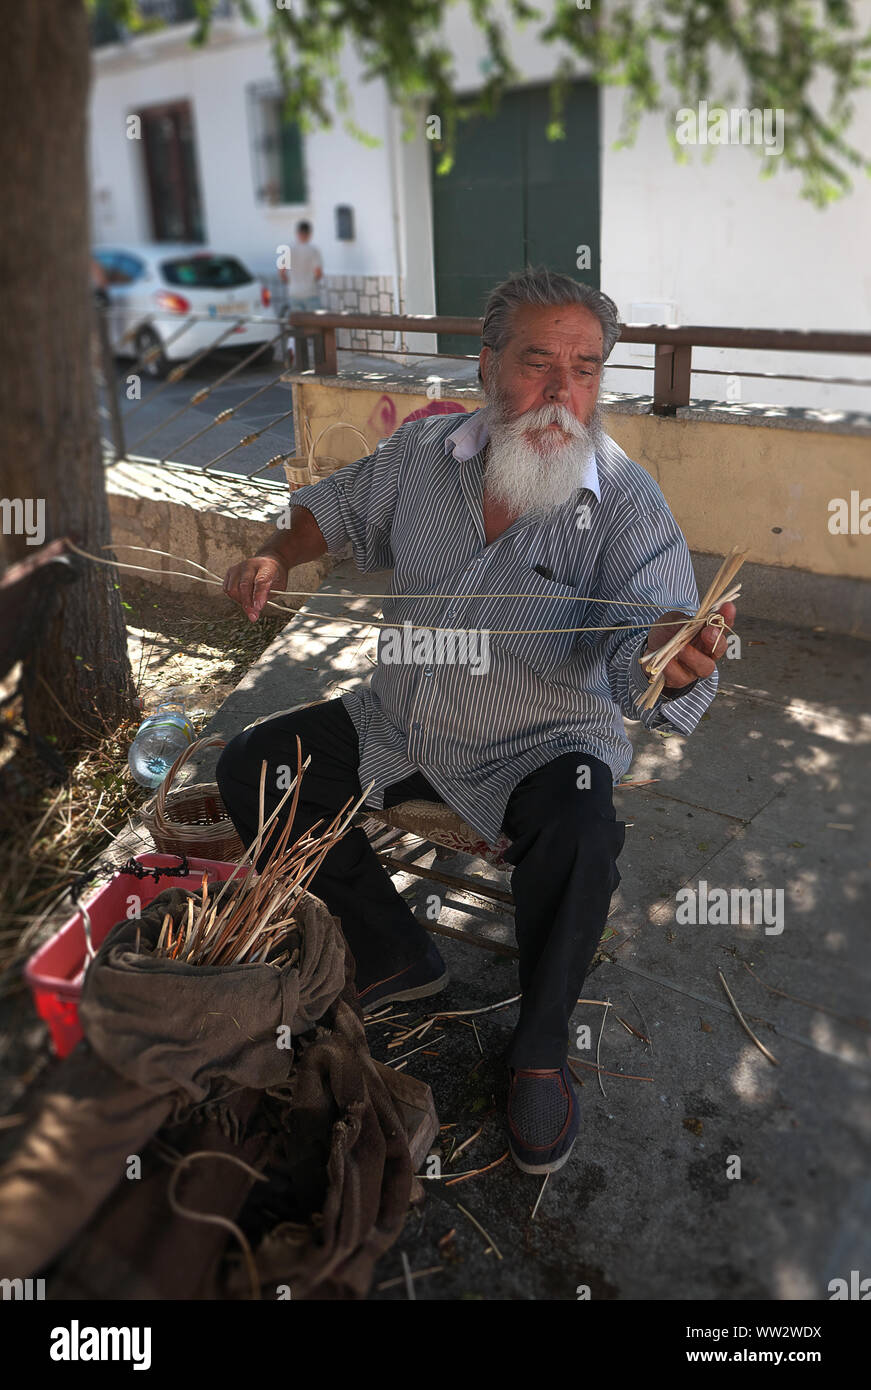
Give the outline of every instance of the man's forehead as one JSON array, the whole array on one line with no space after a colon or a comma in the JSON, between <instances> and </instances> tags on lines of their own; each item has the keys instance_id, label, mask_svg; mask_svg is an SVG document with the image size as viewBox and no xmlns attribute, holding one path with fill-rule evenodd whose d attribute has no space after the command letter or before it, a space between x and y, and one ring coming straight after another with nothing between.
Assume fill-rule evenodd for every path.
<instances>
[{"instance_id":1,"label":"man's forehead","mask_svg":"<svg viewBox=\"0 0 871 1390\"><path fill-rule=\"evenodd\" d=\"M515 346L524 349L536 346L545 346L549 343L564 345L567 341L580 349L594 345L601 349L603 338L602 325L596 316L584 306L577 304L546 306L522 305L515 313L512 324L512 338Z\"/></svg>"}]
</instances>

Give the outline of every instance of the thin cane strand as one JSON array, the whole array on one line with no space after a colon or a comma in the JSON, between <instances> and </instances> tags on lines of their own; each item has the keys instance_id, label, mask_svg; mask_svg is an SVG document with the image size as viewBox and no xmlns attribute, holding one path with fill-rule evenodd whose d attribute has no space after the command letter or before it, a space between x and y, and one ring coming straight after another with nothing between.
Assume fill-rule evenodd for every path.
<instances>
[{"instance_id":1,"label":"thin cane strand","mask_svg":"<svg viewBox=\"0 0 871 1390\"><path fill-rule=\"evenodd\" d=\"M650 621L613 625L565 627L553 629L509 629L441 627L417 623L409 624L416 631L471 633L485 631L492 636L515 635L556 635L587 632L610 632L648 630L651 626ZM398 599L455 598L543 598L540 593L494 594L431 594L427 595L342 593L333 595L318 593L317 597ZM97 563L112 567L168 576L178 576L197 582L223 587L223 582L217 577L210 579L178 571L157 570L144 565L130 565L97 557L68 542L74 552ZM302 618L313 618L329 623L339 622L364 627L395 628L396 624L372 617L358 618L340 614L325 614L308 611L299 614ZM624 606L642 606L661 609L661 605L629 600L606 600L577 595L552 595L572 601L594 603L619 603ZM698 615L655 625L661 627L670 626L682 629L699 620ZM163 555L189 563L182 557L144 547L124 547ZM276 591L282 596L312 597L316 595L306 591ZM265 606L275 608L286 615L292 610L268 600ZM734 631L729 625L724 623L723 630ZM740 589L740 584L734 591L736 597ZM685 638L679 645L685 645Z\"/></svg>"},{"instance_id":2,"label":"thin cane strand","mask_svg":"<svg viewBox=\"0 0 871 1390\"><path fill-rule=\"evenodd\" d=\"M509 598L540 598L545 596L538 592L504 592L483 594L425 593L418 594L412 593L391 594L350 591L341 591L334 593L323 593L319 591L275 591L276 596L301 597L340 598L408 599L423 600L427 599L482 598L494 599ZM113 543L103 547L107 549L125 549L160 555L195 567L210 577L209 583L223 583L219 576L202 565L171 553L148 547ZM657 609L662 606L649 601L605 599L573 594L553 595L553 597L579 602L609 604L618 601L624 606L640 606ZM150 572L165 574L179 573L174 571L151 570L144 566L126 566L135 569L146 568ZM198 581L198 576L185 574L181 576ZM85 551L77 550L79 554L86 555ZM102 560L104 564L113 562ZM88 556L94 560L99 557Z\"/></svg>"},{"instance_id":3,"label":"thin cane strand","mask_svg":"<svg viewBox=\"0 0 871 1390\"><path fill-rule=\"evenodd\" d=\"M260 1300L260 1280L253 1252L245 1234L232 1220L220 1214L197 1211L183 1205L176 1196L178 1179L183 1168L198 1160L215 1158L231 1162L257 1181L265 1181L264 1174L253 1168L235 1155L218 1151L196 1151L181 1158L174 1166L169 1182L167 1195L170 1206L177 1214L197 1222L219 1226L232 1234L241 1248L246 1269L249 1279L251 1300Z\"/></svg>"}]
</instances>

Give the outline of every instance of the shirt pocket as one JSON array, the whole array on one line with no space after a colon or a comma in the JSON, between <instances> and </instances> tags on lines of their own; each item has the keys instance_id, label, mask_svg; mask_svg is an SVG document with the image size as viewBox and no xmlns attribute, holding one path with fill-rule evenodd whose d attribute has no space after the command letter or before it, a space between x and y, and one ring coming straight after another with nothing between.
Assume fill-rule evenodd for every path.
<instances>
[{"instance_id":1,"label":"shirt pocket","mask_svg":"<svg viewBox=\"0 0 871 1390\"><path fill-rule=\"evenodd\" d=\"M570 657L578 639L577 628L584 624L587 605L576 586L545 579L533 570L523 575L516 591L530 596L524 598L496 600L494 605L499 611L488 614L491 645L516 657L546 679L552 676Z\"/></svg>"}]
</instances>

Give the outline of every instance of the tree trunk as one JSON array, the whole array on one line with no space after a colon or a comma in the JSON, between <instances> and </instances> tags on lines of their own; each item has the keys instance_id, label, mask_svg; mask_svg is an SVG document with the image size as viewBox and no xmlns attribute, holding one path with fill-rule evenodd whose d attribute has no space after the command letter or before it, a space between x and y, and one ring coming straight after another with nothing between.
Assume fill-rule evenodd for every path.
<instances>
[{"instance_id":1,"label":"tree trunk","mask_svg":"<svg viewBox=\"0 0 871 1390\"><path fill-rule=\"evenodd\" d=\"M92 368L93 297L90 285L90 241L86 138L90 58L89 34L84 0L0 0L0 164L5 192L0 204L0 422L0 495L33 505L27 534L7 534L0 539L6 563L31 557L37 549L39 508L44 508L44 543L66 536L95 555L111 540ZM82 730L97 734L134 713L134 694L116 571L81 560L78 582L58 586L59 610L24 669L29 714L36 733L53 735L62 746L82 741ZM8 506L1 517L6 531L15 512Z\"/></svg>"}]
</instances>

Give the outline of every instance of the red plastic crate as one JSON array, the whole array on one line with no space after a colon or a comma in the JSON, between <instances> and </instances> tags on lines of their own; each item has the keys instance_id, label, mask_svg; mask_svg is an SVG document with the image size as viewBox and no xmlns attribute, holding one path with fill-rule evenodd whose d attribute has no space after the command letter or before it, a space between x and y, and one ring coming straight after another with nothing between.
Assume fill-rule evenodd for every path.
<instances>
[{"instance_id":1,"label":"red plastic crate","mask_svg":"<svg viewBox=\"0 0 871 1390\"><path fill-rule=\"evenodd\" d=\"M36 1010L49 1027L54 1049L58 1057L66 1057L83 1035L77 1012L87 954L82 914L78 910L30 959L25 969L25 977L31 989ZM119 873L84 904L90 917L93 947L98 949L113 926L126 917L129 895L138 894L142 909L168 887L199 889L204 871L208 873L210 883L227 880L236 866L230 863L198 858L188 858L189 875L157 880ZM155 853L137 855L135 861L146 868L177 867L180 856Z\"/></svg>"}]
</instances>

